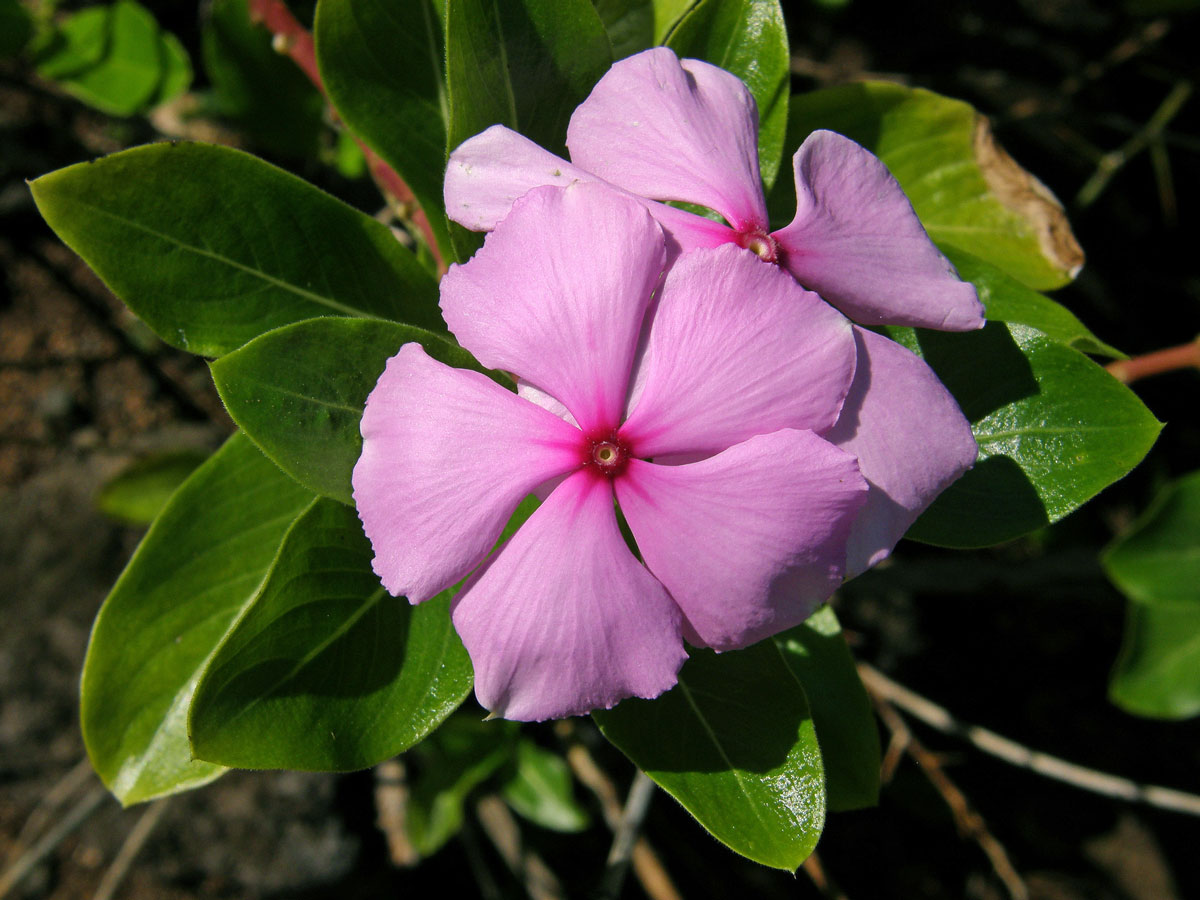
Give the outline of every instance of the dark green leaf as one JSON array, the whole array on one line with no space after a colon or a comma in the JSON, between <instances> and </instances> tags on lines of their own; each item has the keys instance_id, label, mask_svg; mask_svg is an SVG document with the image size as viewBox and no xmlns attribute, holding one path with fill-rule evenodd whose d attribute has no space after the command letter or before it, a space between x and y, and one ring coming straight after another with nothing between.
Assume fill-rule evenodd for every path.
<instances>
[{"instance_id":1,"label":"dark green leaf","mask_svg":"<svg viewBox=\"0 0 1200 900\"><path fill-rule=\"evenodd\" d=\"M432 0L319 0L314 29L318 65L328 96L344 122L405 180L426 213L441 249L449 251L441 188L447 152L446 132L447 110L441 17Z\"/></svg>"},{"instance_id":2,"label":"dark green leaf","mask_svg":"<svg viewBox=\"0 0 1200 900\"><path fill-rule=\"evenodd\" d=\"M410 781L411 790L407 809L406 830L415 850L422 856L431 855L461 830L464 814L464 807L468 794L511 759L514 752L515 723L499 721L483 722L464 714L450 717L429 739L416 746L410 755L416 759L419 771Z\"/></svg>"},{"instance_id":3,"label":"dark green leaf","mask_svg":"<svg viewBox=\"0 0 1200 900\"><path fill-rule=\"evenodd\" d=\"M352 505L351 472L361 452L360 421L367 396L374 387L387 361L405 342L420 342L432 357L454 367L482 370L470 354L445 339L420 329L384 321L341 318L317 318L271 331L212 364L213 379L230 415L269 457L307 488Z\"/></svg>"},{"instance_id":4,"label":"dark green leaf","mask_svg":"<svg viewBox=\"0 0 1200 900\"><path fill-rule=\"evenodd\" d=\"M1169 485L1157 496L1150 507L1127 532L1113 541L1105 550L1102 559L1106 574L1130 599L1145 605L1177 605L1200 609L1200 472L1195 472Z\"/></svg>"},{"instance_id":5,"label":"dark green leaf","mask_svg":"<svg viewBox=\"0 0 1200 900\"><path fill-rule=\"evenodd\" d=\"M33 34L33 24L29 14L19 0L0 0L0 59L15 57L25 48Z\"/></svg>"},{"instance_id":6,"label":"dark green leaf","mask_svg":"<svg viewBox=\"0 0 1200 900\"><path fill-rule=\"evenodd\" d=\"M186 732L186 715L199 675L207 659L261 585L291 524L315 498L285 475L245 438L236 434L177 491L146 535L101 610L94 627L83 672L81 710L84 739L95 770L122 803L129 804L194 787L212 780L224 771L218 766L193 759Z\"/></svg>"},{"instance_id":7,"label":"dark green leaf","mask_svg":"<svg viewBox=\"0 0 1200 900\"><path fill-rule=\"evenodd\" d=\"M790 54L783 14L778 0L700 0L671 32L667 43L679 56L703 59L733 73L746 83L757 102L759 114L759 160L764 184L769 188L775 181L780 165L787 129L790 76Z\"/></svg>"},{"instance_id":8,"label":"dark green leaf","mask_svg":"<svg viewBox=\"0 0 1200 900\"><path fill-rule=\"evenodd\" d=\"M97 506L106 514L133 524L148 524L153 521L175 491L209 455L199 451L182 450L160 453L135 461L105 484L97 496Z\"/></svg>"},{"instance_id":9,"label":"dark green leaf","mask_svg":"<svg viewBox=\"0 0 1200 900\"><path fill-rule=\"evenodd\" d=\"M35 200L48 223L157 334L170 344L200 354L219 356L276 327L316 316L333 314L396 319L441 330L436 283L383 224L345 205L298 178L242 152L200 143L159 144L136 148L45 175L31 183Z\"/></svg>"},{"instance_id":10,"label":"dark green leaf","mask_svg":"<svg viewBox=\"0 0 1200 900\"><path fill-rule=\"evenodd\" d=\"M871 706L832 608L826 606L809 618L805 623L775 637L786 662L802 685L810 706L825 768L828 808L837 812L876 805L879 793L880 753L878 734Z\"/></svg>"},{"instance_id":11,"label":"dark green leaf","mask_svg":"<svg viewBox=\"0 0 1200 900\"><path fill-rule=\"evenodd\" d=\"M1200 599L1190 605L1151 606L1133 602L1129 604L1122 648L1109 685L1109 694L1114 703L1133 713L1160 718L1179 719L1200 714Z\"/></svg>"},{"instance_id":12,"label":"dark green leaf","mask_svg":"<svg viewBox=\"0 0 1200 900\"><path fill-rule=\"evenodd\" d=\"M605 736L681 804L718 840L750 859L779 869L794 870L812 853L825 819L824 773L812 717L801 686L778 646L769 640L740 651L718 655L706 650L696 650L680 672L679 685L654 701L626 700L610 711L592 713Z\"/></svg>"},{"instance_id":13,"label":"dark green leaf","mask_svg":"<svg viewBox=\"0 0 1200 900\"><path fill-rule=\"evenodd\" d=\"M323 129L324 99L291 59L272 49L272 36L267 28L250 23L246 0L213 0L207 11L201 36L204 67L212 86L210 101L214 112L233 123L256 144L285 155L308 157L316 152L320 133Z\"/></svg>"},{"instance_id":14,"label":"dark green leaf","mask_svg":"<svg viewBox=\"0 0 1200 900\"><path fill-rule=\"evenodd\" d=\"M655 10L651 0L592 0L608 35L612 48L614 60L618 60L651 47L655 44Z\"/></svg>"},{"instance_id":15,"label":"dark green leaf","mask_svg":"<svg viewBox=\"0 0 1200 900\"><path fill-rule=\"evenodd\" d=\"M576 832L586 828L589 820L587 813L576 801L573 794L573 783L569 767L561 755L544 749L526 738L518 743L516 750L516 772L502 787L502 795L512 808L527 819L543 827L560 832Z\"/></svg>"},{"instance_id":16,"label":"dark green leaf","mask_svg":"<svg viewBox=\"0 0 1200 900\"><path fill-rule=\"evenodd\" d=\"M160 31L158 37L160 61L161 65L159 82L154 95L148 105L157 106L172 100L185 93L192 83L193 73L191 61L185 48L176 36L168 32Z\"/></svg>"},{"instance_id":17,"label":"dark green leaf","mask_svg":"<svg viewBox=\"0 0 1200 900\"><path fill-rule=\"evenodd\" d=\"M1086 357L1026 326L993 322L980 331L958 334L896 328L886 329L891 336L923 356L957 400L973 428L981 451L976 466L944 492L914 525L907 536L927 543L962 548L986 546L1016 537L1062 518L1135 467L1153 445L1161 426L1134 393Z\"/></svg>"},{"instance_id":18,"label":"dark green leaf","mask_svg":"<svg viewBox=\"0 0 1200 900\"><path fill-rule=\"evenodd\" d=\"M852 138L878 155L899 181L929 233L939 245L958 247L992 264L1034 289L1051 289L1070 282L1083 262L1083 255L1073 237L1063 211L1050 192L996 146L987 123L970 105L923 90L890 83L864 82L809 92L792 98L785 146L792 152L813 129L829 129ZM791 178L779 179L769 200L773 218L784 224L795 214L795 194Z\"/></svg>"},{"instance_id":19,"label":"dark green leaf","mask_svg":"<svg viewBox=\"0 0 1200 900\"><path fill-rule=\"evenodd\" d=\"M159 29L152 15L134 0L118 0L110 6L98 6L82 10L63 23L59 40L54 41L39 61L38 71L41 76L57 81L68 93L104 112L121 116L131 115L150 103L163 76L164 60L160 54Z\"/></svg>"},{"instance_id":20,"label":"dark green leaf","mask_svg":"<svg viewBox=\"0 0 1200 900\"><path fill-rule=\"evenodd\" d=\"M416 607L387 593L371 569L373 552L353 509L322 499L297 520L285 538L267 580L215 652L201 675L189 715L189 733L196 758L236 767L343 771L367 767L402 751L424 738L463 701L473 686L470 661L450 622L450 590Z\"/></svg>"},{"instance_id":21,"label":"dark green leaf","mask_svg":"<svg viewBox=\"0 0 1200 900\"><path fill-rule=\"evenodd\" d=\"M1068 310L1060 304L1026 286L994 266L962 250L948 246L943 250L963 278L975 284L989 320L1006 322L1031 326L1050 338L1085 353L1125 359L1125 354L1098 339Z\"/></svg>"}]
</instances>

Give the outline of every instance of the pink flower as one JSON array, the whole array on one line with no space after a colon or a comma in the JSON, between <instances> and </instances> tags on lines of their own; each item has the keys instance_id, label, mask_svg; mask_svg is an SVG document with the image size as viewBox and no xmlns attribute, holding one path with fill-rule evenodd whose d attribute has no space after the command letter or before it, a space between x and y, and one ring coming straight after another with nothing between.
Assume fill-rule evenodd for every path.
<instances>
[{"instance_id":1,"label":"pink flower","mask_svg":"<svg viewBox=\"0 0 1200 900\"><path fill-rule=\"evenodd\" d=\"M771 232L758 171L756 106L744 83L726 71L698 60L679 60L671 50L657 47L616 63L572 115L567 140L573 163L562 160L513 131L497 125L465 142L451 154L444 188L448 216L470 229L491 230L507 215L515 200L537 185L605 182L640 203L668 233L671 253L733 244L789 271L799 282L858 322L966 331L983 327L983 310L972 285L962 281L928 237L898 183L876 157L849 139L825 130L812 133L792 158L799 206L791 224ZM904 348L872 332L856 327L857 373L840 420L824 437L854 454L871 488L867 506L857 519L850 540L846 571L855 575L886 557L917 516L976 460L977 446L959 407L925 363ZM681 201L708 207L725 217L722 224L659 201Z\"/></svg>"},{"instance_id":2,"label":"pink flower","mask_svg":"<svg viewBox=\"0 0 1200 900\"><path fill-rule=\"evenodd\" d=\"M376 554L373 567L389 591L419 603L469 576L452 605L453 622L475 666L477 698L498 716L536 720L586 712L629 696L652 697L671 687L686 655L682 641L723 650L740 648L804 620L844 578L847 539L868 491L853 455L821 437L837 424L861 354L849 322L785 273L730 245L680 256L660 282L667 251L662 229L639 203L598 184L537 188L520 199L470 262L452 268L442 282L442 309L453 334L486 366L519 376L516 396L479 373L450 368L429 358L417 343L400 348L369 397L362 422L363 452L353 474L355 502ZM508 542L491 552L515 506L532 491L545 500ZM614 500L636 543L645 565L625 545Z\"/></svg>"}]
</instances>

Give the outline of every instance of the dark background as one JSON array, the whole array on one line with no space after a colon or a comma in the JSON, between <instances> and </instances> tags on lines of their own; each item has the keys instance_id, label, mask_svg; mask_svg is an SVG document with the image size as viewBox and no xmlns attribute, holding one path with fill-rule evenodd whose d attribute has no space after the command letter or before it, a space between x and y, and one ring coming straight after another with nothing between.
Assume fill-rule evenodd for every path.
<instances>
[{"instance_id":1,"label":"dark background","mask_svg":"<svg viewBox=\"0 0 1200 900\"><path fill-rule=\"evenodd\" d=\"M64 822L95 780L69 774L84 756L77 723L77 682L91 620L141 533L104 518L92 505L96 490L133 457L155 449L216 446L230 429L201 361L164 347L145 331L41 222L22 180L159 136L143 119L112 120L56 93L19 63L0 63L0 610L0 870L19 848L29 819ZM1172 89L1197 79L1198 14L1085 0L946 2L852 0L840 8L788 3L796 91L862 77L887 77L967 100L991 118L999 141L1062 200L1089 260L1077 282L1055 295L1101 337L1132 355L1184 342L1200 334L1200 269L1197 264L1200 139L1194 96L1164 130L1168 177L1143 150L1120 166L1094 203L1075 202L1103 154L1119 148L1140 132ZM1138 781L1200 792L1200 722L1158 723L1121 712L1106 701L1106 680L1120 643L1125 603L1098 569L1097 551L1147 505L1159 485L1200 466L1200 374L1187 370L1139 382L1135 389L1167 427L1140 469L1060 524L1029 538L986 551L959 554L903 543L893 563L850 583L837 605L857 655L966 719L1034 748ZM524 896L476 824L417 870L393 868L375 823L374 777L238 772L205 789L170 800L116 897L387 897L415 893ZM964 742L910 725L1007 854L1033 897L1143 900L1200 897L1200 820L1088 794L990 759ZM1010 895L975 837L959 833L943 796L910 757L902 757L877 809L830 815L819 850L830 897L1004 898ZM717 845L666 796L656 796L645 830L684 897L822 897L810 875L779 873L745 862ZM13 892L19 897L91 898L144 809L122 810L109 798ZM523 834L575 896L586 896L600 878L611 837L598 825L582 836L559 836L528 825ZM347 182L312 162L276 160L366 210L381 204L369 182ZM187 3L148 4L199 61L197 18ZM623 792L633 772L619 755L597 742L595 756ZM559 740L548 726L534 732L550 747ZM644 896L632 877L623 896Z\"/></svg>"}]
</instances>

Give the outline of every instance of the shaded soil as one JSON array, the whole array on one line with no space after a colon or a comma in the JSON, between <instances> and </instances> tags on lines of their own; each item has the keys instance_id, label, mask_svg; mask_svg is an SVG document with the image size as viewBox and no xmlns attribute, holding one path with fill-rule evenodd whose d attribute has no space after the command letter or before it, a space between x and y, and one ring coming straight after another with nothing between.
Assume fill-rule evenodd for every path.
<instances>
[{"instance_id":1,"label":"shaded soil","mask_svg":"<svg viewBox=\"0 0 1200 900\"><path fill-rule=\"evenodd\" d=\"M91 620L141 533L104 518L92 504L97 488L128 462L155 449L215 448L230 429L202 362L159 344L47 230L33 208L21 179L155 137L145 122L112 122L32 83L17 65L0 68L0 594L5 618L0 634L0 869L21 848L21 829L65 788L83 753L77 722L77 682ZM1195 75L1196 17L1138 18L1086 0L1000 4L851 2L839 11L795 3L789 9L799 89L878 72L969 100L991 116L1001 143L1064 200L1090 262L1077 282L1058 296L1101 336L1133 354L1182 342L1200 333L1200 274L1195 263L1200 142L1193 99L1164 131L1169 178L1142 152L1123 165L1093 203L1071 203L1106 153L1141 130L1173 87ZM1138 384L1138 392L1167 427L1151 458L1134 474L1046 534L989 551L960 555L906 544L893 564L851 583L838 606L859 656L965 718L1050 753L1127 778L1200 792L1200 722L1159 723L1124 714L1107 703L1104 684L1120 643L1124 602L1103 578L1094 558L1099 547L1146 505L1157 484L1195 468L1200 457L1199 374L1185 371ZM206 788L171 800L116 895L123 898L384 897L424 890L509 897L524 895L477 825L416 871L391 866L375 818L373 777L236 772ZM1087 794L1004 764L915 724L914 728L1005 849L1034 897L1163 900L1200 896L1200 821ZM848 897L1002 898L1008 895L975 838L958 834L943 798L911 759L903 759L876 809L831 815L819 850L826 872ZM820 897L810 879L761 869L722 850L667 798L659 796L645 829L684 896ZM145 809L121 810L109 798L23 881L13 896L65 900L92 896ZM529 827L524 834L573 893L584 897L599 880L610 837L600 828L570 839ZM369 210L371 190L308 168L300 172ZM593 752L623 791L633 774L625 760L599 742ZM47 817L61 823L95 782L86 777ZM196 53L196 23L159 14ZM644 896L631 878L623 896Z\"/></svg>"}]
</instances>

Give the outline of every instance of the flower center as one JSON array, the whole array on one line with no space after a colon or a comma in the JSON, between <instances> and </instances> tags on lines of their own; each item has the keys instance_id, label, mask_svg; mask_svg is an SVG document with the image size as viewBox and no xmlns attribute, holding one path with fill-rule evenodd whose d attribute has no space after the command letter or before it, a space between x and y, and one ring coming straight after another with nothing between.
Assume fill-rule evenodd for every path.
<instances>
[{"instance_id":1,"label":"flower center","mask_svg":"<svg viewBox=\"0 0 1200 900\"><path fill-rule=\"evenodd\" d=\"M594 437L589 440L590 450L584 464L594 467L598 472L612 478L619 474L624 470L629 458L629 448L614 434L601 437Z\"/></svg>"},{"instance_id":2,"label":"flower center","mask_svg":"<svg viewBox=\"0 0 1200 900\"><path fill-rule=\"evenodd\" d=\"M765 261L773 263L778 262L778 247L772 236L761 229L756 229L752 231L739 232L736 238L736 243L740 246L751 251Z\"/></svg>"}]
</instances>

